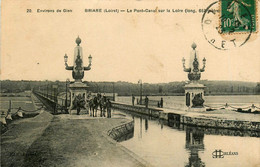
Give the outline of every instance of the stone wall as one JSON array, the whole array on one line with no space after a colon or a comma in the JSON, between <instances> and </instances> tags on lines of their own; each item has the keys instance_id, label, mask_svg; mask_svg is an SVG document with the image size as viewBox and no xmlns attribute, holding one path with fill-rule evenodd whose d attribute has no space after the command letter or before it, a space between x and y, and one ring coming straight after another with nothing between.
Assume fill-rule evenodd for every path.
<instances>
[{"instance_id":1,"label":"stone wall","mask_svg":"<svg viewBox=\"0 0 260 167\"><path fill-rule=\"evenodd\" d=\"M237 120L225 120L215 119L211 119L196 117L190 117L182 115L181 118L181 123L189 125L203 126L208 127L221 128L238 129L243 130L247 130L260 131L260 122L241 121Z\"/></svg>"},{"instance_id":2,"label":"stone wall","mask_svg":"<svg viewBox=\"0 0 260 167\"><path fill-rule=\"evenodd\" d=\"M211 118L191 117L176 113L164 113L162 109L154 108L146 108L142 106L136 105L138 106L133 106L128 104L120 103L116 102L118 103L112 103L112 107L116 109L122 110L126 110L128 111L137 113L147 115L169 121L169 120L176 121L180 123L195 126L207 127L218 128L225 128L230 129L243 130L260 131L260 122L241 121L237 120L224 120L213 118Z\"/></svg>"}]
</instances>

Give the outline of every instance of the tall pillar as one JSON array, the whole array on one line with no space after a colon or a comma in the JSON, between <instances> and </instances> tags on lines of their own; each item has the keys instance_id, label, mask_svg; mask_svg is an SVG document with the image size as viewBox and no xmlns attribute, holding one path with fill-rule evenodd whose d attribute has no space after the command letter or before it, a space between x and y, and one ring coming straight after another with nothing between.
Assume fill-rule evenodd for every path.
<instances>
[{"instance_id":1,"label":"tall pillar","mask_svg":"<svg viewBox=\"0 0 260 167\"><path fill-rule=\"evenodd\" d=\"M196 49L197 46L194 42L192 45L192 50L190 56L189 66L187 69L185 66L185 60L183 57L183 67L185 72L188 72L188 78L190 81L189 83L184 86L185 92L185 102L186 110L189 111L202 112L206 111L206 109L203 104L204 104L204 91L205 87L204 85L199 83L198 81L199 81L201 76L201 72L204 72L205 70L205 66L206 60L204 57L203 62L203 66L204 67L200 68L199 61L199 56Z\"/></svg>"},{"instance_id":2,"label":"tall pillar","mask_svg":"<svg viewBox=\"0 0 260 167\"><path fill-rule=\"evenodd\" d=\"M92 57L90 54L88 58L89 60L89 64L88 66L84 66L83 51L82 47L80 46L81 40L79 37L75 40L77 45L74 49L74 53L73 66L69 66L67 63L68 57L66 53L64 57L65 65L65 69L67 70L71 70L72 72L72 76L75 80L75 82L70 84L69 87L70 95L71 93L70 100L70 104L69 113L72 114L77 114L77 109L80 109L80 114L82 114L82 111L86 111L87 109L86 103L87 99L87 90L88 86L81 81L84 77L84 71L89 71L91 68Z\"/></svg>"},{"instance_id":3,"label":"tall pillar","mask_svg":"<svg viewBox=\"0 0 260 167\"><path fill-rule=\"evenodd\" d=\"M204 102L204 92L205 86L203 84L195 83L192 82L184 86L185 92L185 104L186 108L188 111L201 112L206 111L206 109L203 104Z\"/></svg>"},{"instance_id":4,"label":"tall pillar","mask_svg":"<svg viewBox=\"0 0 260 167\"><path fill-rule=\"evenodd\" d=\"M86 106L87 95L88 91L87 90L88 86L81 82L77 82L70 84L70 86L69 87L71 96L70 97L70 104L69 113L75 115L73 114L77 114L77 105L80 105L81 111L81 113L85 113L87 109Z\"/></svg>"}]
</instances>

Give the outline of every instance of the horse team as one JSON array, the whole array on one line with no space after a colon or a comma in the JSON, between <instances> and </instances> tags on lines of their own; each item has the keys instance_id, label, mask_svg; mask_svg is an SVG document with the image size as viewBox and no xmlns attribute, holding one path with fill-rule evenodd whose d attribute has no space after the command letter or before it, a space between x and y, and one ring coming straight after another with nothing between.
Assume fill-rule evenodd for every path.
<instances>
[{"instance_id":1,"label":"horse team","mask_svg":"<svg viewBox=\"0 0 260 167\"><path fill-rule=\"evenodd\" d=\"M98 95L92 96L89 95L87 99L87 103L88 109L87 109L90 115L90 116L97 117L97 111L99 108L100 112L100 117L106 117L106 112L107 114L107 118L111 118L111 109L112 105L111 104L110 99L103 95L103 97L100 93L96 94Z\"/></svg>"}]
</instances>

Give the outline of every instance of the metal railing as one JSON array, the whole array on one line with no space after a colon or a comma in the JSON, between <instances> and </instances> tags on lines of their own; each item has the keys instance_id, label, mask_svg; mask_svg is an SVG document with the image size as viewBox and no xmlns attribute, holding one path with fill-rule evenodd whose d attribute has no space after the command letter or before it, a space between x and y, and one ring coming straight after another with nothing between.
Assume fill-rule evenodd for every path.
<instances>
[{"instance_id":1,"label":"metal railing","mask_svg":"<svg viewBox=\"0 0 260 167\"><path fill-rule=\"evenodd\" d=\"M119 125L113 128L107 132L108 136L112 137L114 139L119 138L119 137L124 135L128 133L133 131L134 126L134 122L132 119L132 121Z\"/></svg>"}]
</instances>

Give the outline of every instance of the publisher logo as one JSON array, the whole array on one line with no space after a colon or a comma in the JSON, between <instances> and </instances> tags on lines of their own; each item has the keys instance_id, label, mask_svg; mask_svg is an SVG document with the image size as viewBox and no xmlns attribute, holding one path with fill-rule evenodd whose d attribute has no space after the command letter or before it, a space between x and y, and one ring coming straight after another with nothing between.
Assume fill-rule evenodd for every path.
<instances>
[{"instance_id":1,"label":"publisher logo","mask_svg":"<svg viewBox=\"0 0 260 167\"><path fill-rule=\"evenodd\" d=\"M224 158L224 155L222 150L216 150L212 153L212 157L215 158Z\"/></svg>"},{"instance_id":2,"label":"publisher logo","mask_svg":"<svg viewBox=\"0 0 260 167\"><path fill-rule=\"evenodd\" d=\"M224 156L234 155L238 155L238 152L234 152L228 151L230 152L225 152L220 149L216 149L216 150L212 152L212 157L215 158L224 158Z\"/></svg>"}]
</instances>

